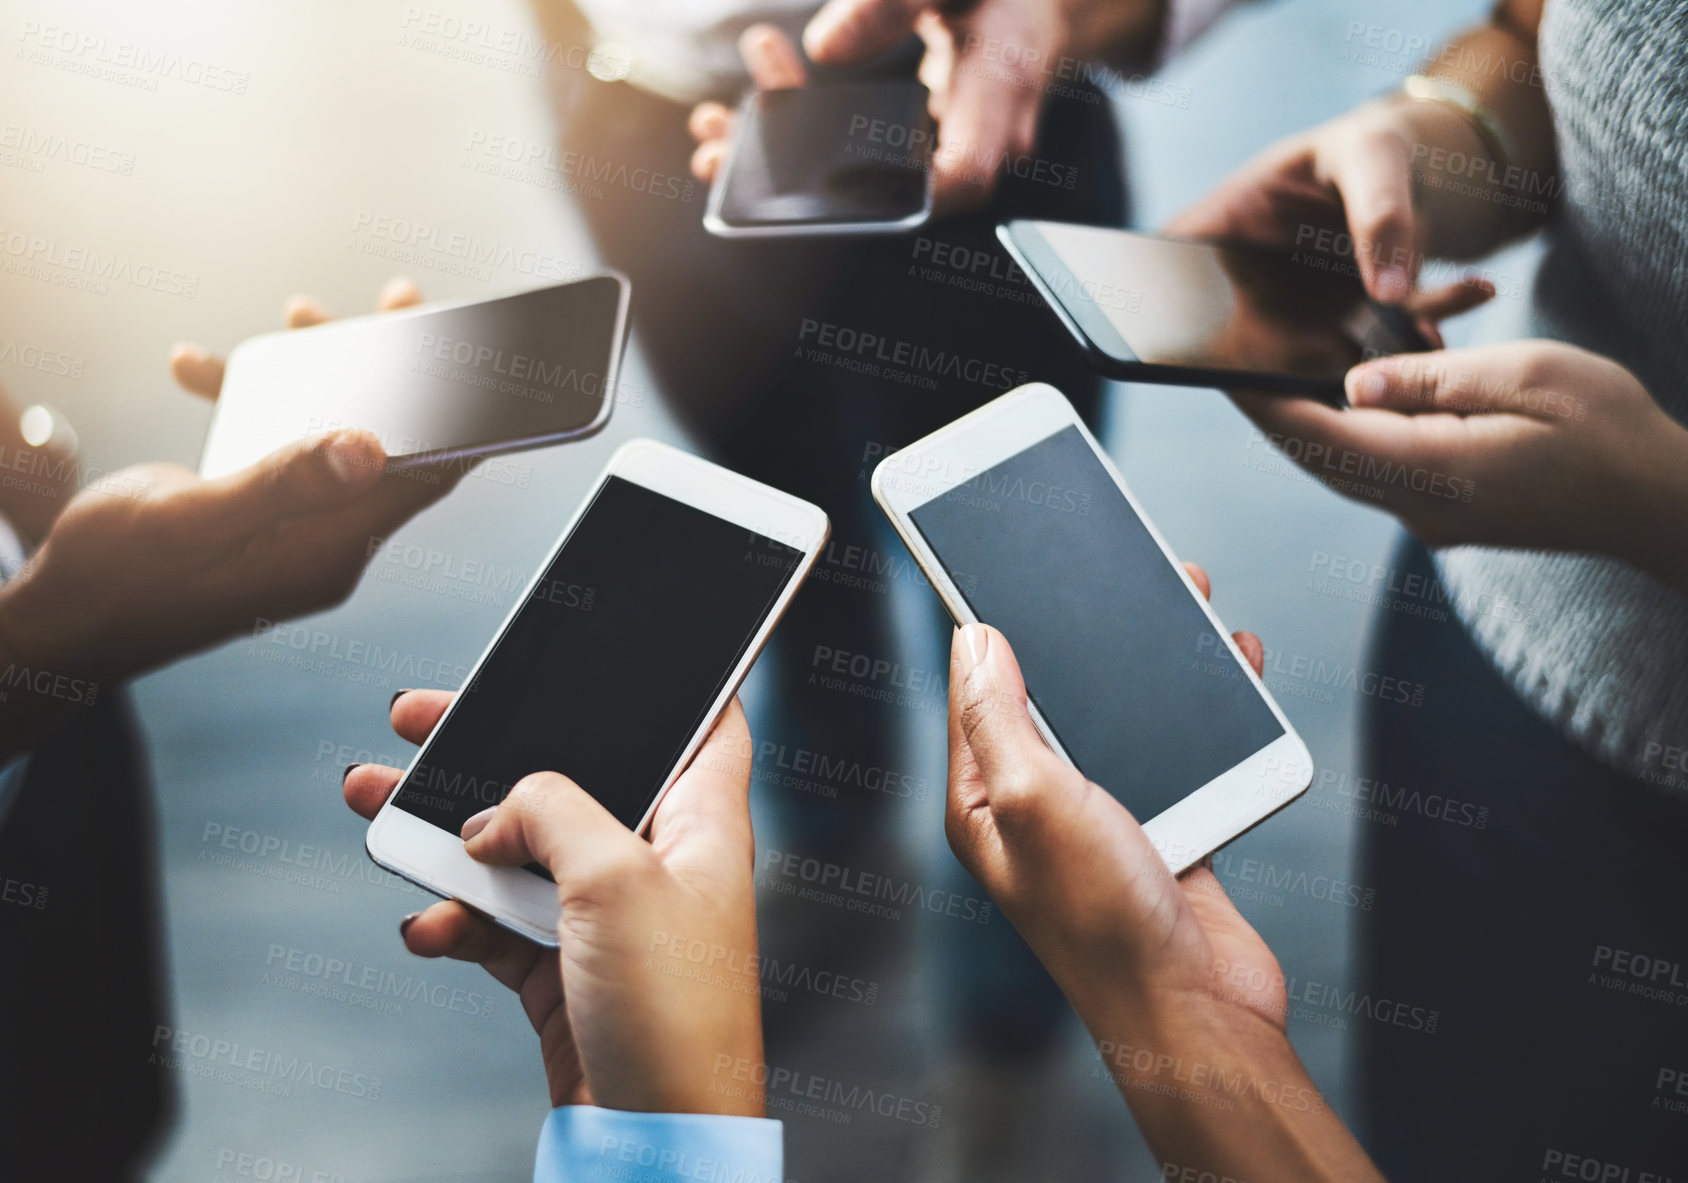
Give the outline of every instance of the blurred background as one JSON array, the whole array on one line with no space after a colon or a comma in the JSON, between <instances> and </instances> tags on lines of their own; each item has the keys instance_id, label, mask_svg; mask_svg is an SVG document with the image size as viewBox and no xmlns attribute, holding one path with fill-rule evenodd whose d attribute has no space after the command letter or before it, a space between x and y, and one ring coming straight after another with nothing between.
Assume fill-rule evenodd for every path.
<instances>
[{"instance_id":1,"label":"blurred background","mask_svg":"<svg viewBox=\"0 0 1688 1183\"><path fill-rule=\"evenodd\" d=\"M554 139L550 88L529 47L544 43L532 10L518 0L339 3L3 3L0 28L14 52L0 85L0 337L71 355L73 374L59 377L0 362L0 379L21 403L51 402L75 423L91 474L152 458L196 465L211 408L174 388L165 365L172 342L192 339L219 351L276 326L284 297L310 291L340 315L366 312L388 277L408 273L431 299L518 291L595 265L575 202L553 170L479 170L489 136L545 145ZM286 665L280 647L251 637L145 678L136 688L159 802L173 1026L187 1032L311 1059L377 1083L362 1093L296 1085L284 1096L243 1079L179 1074L177 1123L154 1168L157 1179L491 1180L525 1178L547 1102L534 1038L516 1002L472 966L412 961L400 946L395 924L426 898L371 865L337 786L347 763L409 758L387 727L387 697L415 682L332 655L312 670ZM1358 696L1306 670L1365 671L1370 607L1343 573L1385 561L1397 528L1386 516L1338 499L1283 460L1217 392L1118 386L1109 391L1105 437L1126 478L1177 552L1208 567L1222 619L1266 639L1269 683L1322 769L1311 794L1221 855L1219 874L1295 980L1344 987L1349 929L1366 905L1348 870L1355 827L1383 823L1355 809L1351 751ZM830 945L839 910L780 901L780 876L765 875L764 941L871 984L872 1002L770 1000L770 1060L918 1102L928 1121L786 1115L791 1179L944 1179L987 1161L1000 1179L1144 1180L1160 1176L1081 1030L1069 1021L1053 1051L1006 1074L985 1072L951 1036L931 958L972 938L955 918L909 910ZM1267 0L1232 17L1147 86L1115 94L1138 225L1157 226L1258 148L1399 84L1417 56L1388 50L1408 37L1428 45L1484 12L1485 0ZM611 451L634 435L687 442L640 367L637 290L627 396L600 438L516 457L517 482L472 478L384 547L348 604L306 623L332 653L377 645L421 673L474 661L516 593L417 581L415 564L426 551L488 563L522 585ZM903 771L934 791L895 804L881 861L919 884L949 883L942 832L943 726L939 714L905 720ZM86 54L27 51L47 26L210 64L200 81L99 67ZM1343 1111L1347 1012L1298 1007L1289 1029L1319 1088ZM175 291L23 264L20 242L38 239L181 275ZM1528 282L1528 248L1485 263L1503 298L1449 330L1450 344L1504 331ZM886 586L909 645L939 644L928 590L906 577ZM409 1000L335 986L310 968L335 962L397 975ZM779 770L758 769L762 847L776 849L792 802L770 809ZM28 147L53 136L103 149L86 164ZM780 692L762 670L746 688L753 726ZM1354 21L1390 30L1384 49L1367 48ZM448 244L476 239L491 262L467 262ZM476 40L450 33L467 21L486 31Z\"/></svg>"}]
</instances>

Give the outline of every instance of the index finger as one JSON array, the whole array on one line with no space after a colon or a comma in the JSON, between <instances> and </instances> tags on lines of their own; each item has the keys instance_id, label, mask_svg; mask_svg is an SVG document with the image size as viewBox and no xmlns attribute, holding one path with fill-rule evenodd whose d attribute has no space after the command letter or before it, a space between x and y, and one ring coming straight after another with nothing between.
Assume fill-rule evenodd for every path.
<instances>
[{"instance_id":1,"label":"index finger","mask_svg":"<svg viewBox=\"0 0 1688 1183\"><path fill-rule=\"evenodd\" d=\"M814 61L834 65L846 65L856 63L888 50L909 35L920 12L931 5L932 0L829 0L809 22L803 33L804 48Z\"/></svg>"},{"instance_id":2,"label":"index finger","mask_svg":"<svg viewBox=\"0 0 1688 1183\"><path fill-rule=\"evenodd\" d=\"M797 48L783 30L771 24L759 23L746 28L739 40L740 54L755 87L760 90L773 90L800 87L808 83L807 73Z\"/></svg>"}]
</instances>

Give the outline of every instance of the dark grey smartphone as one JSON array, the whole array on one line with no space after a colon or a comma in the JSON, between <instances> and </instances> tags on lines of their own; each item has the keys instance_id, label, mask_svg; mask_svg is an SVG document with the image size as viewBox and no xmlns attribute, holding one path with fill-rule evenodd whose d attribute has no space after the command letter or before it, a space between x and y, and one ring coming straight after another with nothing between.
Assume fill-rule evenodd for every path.
<instances>
[{"instance_id":1,"label":"dark grey smartphone","mask_svg":"<svg viewBox=\"0 0 1688 1183\"><path fill-rule=\"evenodd\" d=\"M1017 219L998 228L999 237L1100 373L1122 380L1256 390L1306 396L1344 407L1343 376L1351 367L1371 357L1427 350L1432 347L1407 314L1368 298L1350 261L1251 246L1173 239L1101 227Z\"/></svg>"},{"instance_id":2,"label":"dark grey smartphone","mask_svg":"<svg viewBox=\"0 0 1688 1183\"><path fill-rule=\"evenodd\" d=\"M742 104L731 150L711 190L704 221L709 232L723 236L890 234L913 230L928 221L932 206L931 156L936 142L936 128L927 110L928 90L915 81L830 82L798 88L752 92Z\"/></svg>"}]
</instances>

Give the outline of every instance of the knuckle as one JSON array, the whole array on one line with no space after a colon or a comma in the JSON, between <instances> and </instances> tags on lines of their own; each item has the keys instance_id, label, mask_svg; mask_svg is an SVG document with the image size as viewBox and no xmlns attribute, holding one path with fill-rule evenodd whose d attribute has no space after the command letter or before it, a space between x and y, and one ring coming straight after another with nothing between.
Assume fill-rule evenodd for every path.
<instances>
[{"instance_id":1,"label":"knuckle","mask_svg":"<svg viewBox=\"0 0 1688 1183\"><path fill-rule=\"evenodd\" d=\"M993 816L1005 827L1023 826L1032 821L1041 813L1046 797L1043 778L1030 769L1022 766L1016 767L994 778L988 785L988 798Z\"/></svg>"},{"instance_id":2,"label":"knuckle","mask_svg":"<svg viewBox=\"0 0 1688 1183\"><path fill-rule=\"evenodd\" d=\"M648 877L654 868L654 856L648 846L641 840L614 843L613 849L602 851L581 876L578 883L579 892L599 900L605 900L626 892L629 896L645 894L644 886Z\"/></svg>"},{"instance_id":3,"label":"knuckle","mask_svg":"<svg viewBox=\"0 0 1688 1183\"><path fill-rule=\"evenodd\" d=\"M517 781L504 801L504 806L523 816L541 816L551 802L555 800L568 782L559 774L551 772L531 773Z\"/></svg>"}]
</instances>

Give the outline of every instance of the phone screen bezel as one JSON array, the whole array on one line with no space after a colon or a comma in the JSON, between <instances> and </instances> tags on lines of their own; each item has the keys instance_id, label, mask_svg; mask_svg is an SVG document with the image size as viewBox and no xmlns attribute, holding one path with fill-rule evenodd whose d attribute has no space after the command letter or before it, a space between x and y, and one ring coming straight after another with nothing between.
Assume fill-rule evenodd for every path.
<instances>
[{"instance_id":1,"label":"phone screen bezel","mask_svg":"<svg viewBox=\"0 0 1688 1183\"><path fill-rule=\"evenodd\" d=\"M667 791L693 758L812 568L830 532L826 516L818 507L679 450L650 440L636 440L620 447L596 481L469 673L470 685L611 477L621 478L793 547L801 553L762 624L647 809L636 830L644 831ZM460 899L524 936L553 946L556 942L557 897L555 884L524 869L488 867L467 857L460 837L398 807L393 800L450 719L456 700L418 751L366 833L366 850L377 864L440 896Z\"/></svg>"}]
</instances>

